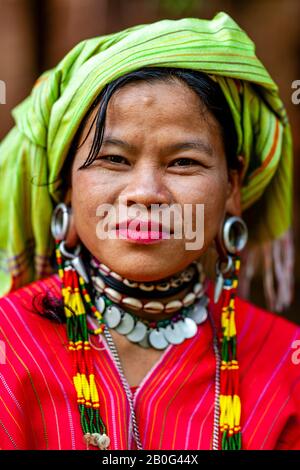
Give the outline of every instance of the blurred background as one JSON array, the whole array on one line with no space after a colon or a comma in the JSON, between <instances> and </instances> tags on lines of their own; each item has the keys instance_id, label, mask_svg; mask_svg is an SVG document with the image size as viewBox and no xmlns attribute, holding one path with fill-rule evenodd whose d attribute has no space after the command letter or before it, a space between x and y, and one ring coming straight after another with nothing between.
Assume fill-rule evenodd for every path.
<instances>
[{"instance_id":1,"label":"blurred background","mask_svg":"<svg viewBox=\"0 0 300 470\"><path fill-rule=\"evenodd\" d=\"M296 256L295 271L296 279L294 303L284 315L300 324L300 249L300 219L299 215L300 173L300 105L293 104L291 100L293 80L300 80L300 0L294 0L163 0L0 0L0 80L6 82L6 104L0 104L0 140L14 124L10 114L12 108L28 95L34 82L41 72L52 67L75 45L83 39L114 32L136 24L148 23L162 19L177 19L183 17L198 17L210 19L219 11L224 11L232 16L256 43L257 54L279 86L282 98L287 108L293 131L295 156L294 185L294 193L295 209L294 220ZM251 301L265 307L260 280L258 274L253 284Z\"/></svg>"}]
</instances>

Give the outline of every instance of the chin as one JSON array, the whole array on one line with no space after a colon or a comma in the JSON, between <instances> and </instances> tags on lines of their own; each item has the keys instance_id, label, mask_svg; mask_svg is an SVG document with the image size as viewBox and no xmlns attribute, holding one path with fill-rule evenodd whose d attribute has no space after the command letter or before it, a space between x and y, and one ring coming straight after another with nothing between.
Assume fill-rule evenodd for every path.
<instances>
[{"instance_id":1,"label":"chin","mask_svg":"<svg viewBox=\"0 0 300 470\"><path fill-rule=\"evenodd\" d=\"M130 260L125 256L124 256L117 259L99 258L99 260L109 267L113 271L119 274L123 277L133 281L142 282L149 282L158 280L170 276L180 270L180 267L174 266L174 270L170 265L167 260L164 263L160 258L159 263L153 263L153 261L147 260L143 261L140 255L138 260ZM169 268L166 270L166 266Z\"/></svg>"},{"instance_id":2,"label":"chin","mask_svg":"<svg viewBox=\"0 0 300 470\"><path fill-rule=\"evenodd\" d=\"M132 244L125 246L123 242L119 242L113 241L102 245L100 250L93 250L94 255L98 260L106 265L113 271L130 280L141 282L153 281L165 278L178 272L186 266L186 254L182 246L174 246L174 240L172 246L158 247L158 245L149 245L145 247Z\"/></svg>"}]
</instances>

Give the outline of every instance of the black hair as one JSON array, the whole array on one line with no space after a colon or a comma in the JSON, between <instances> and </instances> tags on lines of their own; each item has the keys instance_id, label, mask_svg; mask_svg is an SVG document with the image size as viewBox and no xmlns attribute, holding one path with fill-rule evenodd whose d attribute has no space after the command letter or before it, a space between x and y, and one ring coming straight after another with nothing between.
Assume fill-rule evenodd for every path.
<instances>
[{"instance_id":1,"label":"black hair","mask_svg":"<svg viewBox=\"0 0 300 470\"><path fill-rule=\"evenodd\" d=\"M91 147L88 155L81 168L85 168L91 165L100 152L104 134L106 114L108 105L111 98L115 92L127 84L143 81L151 84L158 81L163 82L170 82L177 79L186 84L197 94L200 100L199 104L204 105L204 112L207 111L211 113L220 125L228 168L236 169L239 168L239 162L237 158L237 137L234 123L229 106L219 84L206 74L200 71L182 68L160 67L147 67L128 73L107 84L103 89L82 121L74 138L65 163L63 171L68 180L70 177L70 164L74 160L74 155L78 147L80 137L88 119L94 109L98 106L98 111L93 120L84 141L85 141L95 125L95 130ZM63 309L62 304L48 297L39 302L39 308L35 308L36 313L43 314L48 318L52 318L55 321L62 320ZM63 176L62 181L67 182ZM201 109L199 106L199 113Z\"/></svg>"}]
</instances>

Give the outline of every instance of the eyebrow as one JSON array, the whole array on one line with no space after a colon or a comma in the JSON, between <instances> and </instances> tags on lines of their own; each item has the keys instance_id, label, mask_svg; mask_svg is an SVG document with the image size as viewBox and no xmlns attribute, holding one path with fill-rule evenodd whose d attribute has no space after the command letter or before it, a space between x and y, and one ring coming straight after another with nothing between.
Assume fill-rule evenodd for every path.
<instances>
[{"instance_id":1,"label":"eyebrow","mask_svg":"<svg viewBox=\"0 0 300 470\"><path fill-rule=\"evenodd\" d=\"M197 150L206 153L210 156L213 156L213 150L212 146L208 143L200 139L198 140L199 139L191 141L183 142L182 142L174 144L167 146L168 151L171 153L181 150L190 150L188 149Z\"/></svg>"},{"instance_id":2,"label":"eyebrow","mask_svg":"<svg viewBox=\"0 0 300 470\"><path fill-rule=\"evenodd\" d=\"M129 150L134 151L136 150L136 146L134 146L134 145L122 140L111 137L104 138L102 144L105 145L105 144L109 144L125 148Z\"/></svg>"},{"instance_id":3,"label":"eyebrow","mask_svg":"<svg viewBox=\"0 0 300 470\"><path fill-rule=\"evenodd\" d=\"M167 145L164 150L167 153L174 153L181 150L197 150L205 153L209 155L209 156L213 156L214 152L212 146L205 141L200 139L195 140L175 143L176 144ZM115 138L111 137L106 137L108 138L103 139L103 145L109 144L121 147L133 152L137 150L136 146L120 139Z\"/></svg>"}]
</instances>

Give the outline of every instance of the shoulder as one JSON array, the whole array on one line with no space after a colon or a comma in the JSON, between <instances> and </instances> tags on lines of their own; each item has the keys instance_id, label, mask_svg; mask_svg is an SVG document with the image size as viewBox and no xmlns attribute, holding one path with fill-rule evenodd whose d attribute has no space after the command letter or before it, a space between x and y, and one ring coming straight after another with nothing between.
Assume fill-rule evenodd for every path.
<instances>
[{"instance_id":1,"label":"shoulder","mask_svg":"<svg viewBox=\"0 0 300 470\"><path fill-rule=\"evenodd\" d=\"M279 336L283 340L298 336L300 340L300 326L284 317L284 315L268 311L246 300L236 297L236 310L237 316L236 320L240 328L247 326L252 329L254 328L257 333L261 331L264 335L268 333L274 337L274 335Z\"/></svg>"},{"instance_id":2,"label":"shoulder","mask_svg":"<svg viewBox=\"0 0 300 470\"><path fill-rule=\"evenodd\" d=\"M279 314L270 312L243 299L237 297L236 302L236 319L238 338L238 343L244 343L248 351L255 350L261 357L270 362L283 361L286 365L286 370L291 368L289 366L298 365L294 362L300 363L300 326L290 321ZM295 372L300 375L300 365ZM298 353L299 361L296 357Z\"/></svg>"},{"instance_id":3,"label":"shoulder","mask_svg":"<svg viewBox=\"0 0 300 470\"><path fill-rule=\"evenodd\" d=\"M0 364L6 364L1 369L7 380L15 380L16 377L27 377L27 372L32 375L36 372L40 365L50 358L53 361L57 354L62 354L61 352L67 342L65 329L65 325L51 320L43 315L43 310L41 300L48 294L60 299L59 279L53 276L44 280L34 282L15 291L5 296L0 299L0 353L2 352L0 359Z\"/></svg>"},{"instance_id":4,"label":"shoulder","mask_svg":"<svg viewBox=\"0 0 300 470\"><path fill-rule=\"evenodd\" d=\"M267 422L270 429L266 435L269 439L276 430L277 436L276 449L300 449L300 327L296 324L277 314L265 310L237 297L236 306L237 340L239 361L241 370L241 388L244 399L245 411L247 418L247 425L252 418L254 423L259 416L260 429L264 427L262 423ZM251 435L250 426L249 427L249 435ZM254 424L255 433L257 429Z\"/></svg>"},{"instance_id":5,"label":"shoulder","mask_svg":"<svg viewBox=\"0 0 300 470\"><path fill-rule=\"evenodd\" d=\"M0 303L6 300L16 301L21 298L28 300L29 299L36 295L44 293L49 292L56 296L60 296L60 281L58 276L59 275L55 274L50 277L35 281L22 287L7 294L0 298Z\"/></svg>"},{"instance_id":6,"label":"shoulder","mask_svg":"<svg viewBox=\"0 0 300 470\"><path fill-rule=\"evenodd\" d=\"M0 414L3 424L0 430L0 447L11 449L45 448L46 444L43 439L43 434L50 447L58 444L53 444L53 421L57 413L65 417L65 401L67 396L73 393L68 384L73 385L65 371L72 370L72 360L68 348L68 341L65 324L52 321L36 311L34 299L42 298L48 293L60 299L59 283L55 276L41 281L34 282L5 296L0 299L0 375L1 389Z\"/></svg>"},{"instance_id":7,"label":"shoulder","mask_svg":"<svg viewBox=\"0 0 300 470\"><path fill-rule=\"evenodd\" d=\"M30 322L31 320L35 323L39 322L39 319L45 320L37 314L34 307L35 303L40 301L46 294L59 298L60 294L60 283L59 279L55 274L49 278L33 282L0 298L0 325L3 327L13 323L18 325L18 320L20 317Z\"/></svg>"},{"instance_id":8,"label":"shoulder","mask_svg":"<svg viewBox=\"0 0 300 470\"><path fill-rule=\"evenodd\" d=\"M237 341L241 361L249 368L251 363L251 369L255 372L252 380L256 380L257 376L262 376L275 377L281 382L282 386L290 390L290 393L300 386L300 326L277 314L267 311L248 302L242 299L236 298L236 307ZM298 411L300 411L300 401L298 404Z\"/></svg>"}]
</instances>

